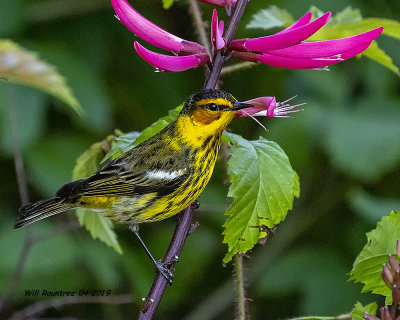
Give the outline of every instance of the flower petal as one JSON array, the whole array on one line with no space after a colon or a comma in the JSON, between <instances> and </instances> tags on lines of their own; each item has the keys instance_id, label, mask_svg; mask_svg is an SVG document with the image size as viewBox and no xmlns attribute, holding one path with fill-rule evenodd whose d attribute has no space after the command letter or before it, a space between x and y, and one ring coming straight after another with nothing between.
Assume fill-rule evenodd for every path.
<instances>
[{"instance_id":1,"label":"flower petal","mask_svg":"<svg viewBox=\"0 0 400 320\"><path fill-rule=\"evenodd\" d=\"M240 110L237 112L241 111L245 114L243 115L239 115L239 117L242 116L254 115L261 112L265 111L272 110L276 107L276 101L275 97L259 97L243 102L254 105L254 107L252 107Z\"/></svg>"},{"instance_id":2,"label":"flower petal","mask_svg":"<svg viewBox=\"0 0 400 320\"><path fill-rule=\"evenodd\" d=\"M257 38L246 39L242 39L234 40L229 43L229 48L240 51L246 51L267 52L271 50L276 50L281 49L297 44L302 41L306 39L316 32L326 24L330 18L332 12L328 12L316 20L309 23L287 31L269 36Z\"/></svg>"},{"instance_id":3,"label":"flower petal","mask_svg":"<svg viewBox=\"0 0 400 320\"><path fill-rule=\"evenodd\" d=\"M262 116L270 118L277 117L288 117L288 114L298 112L303 110L299 109L294 110L292 109L305 104L290 105L288 102L294 98L294 97L282 102L277 103L275 97L259 97L254 99L243 102L246 103L254 105L254 107L238 110L234 117L253 117Z\"/></svg>"},{"instance_id":4,"label":"flower petal","mask_svg":"<svg viewBox=\"0 0 400 320\"><path fill-rule=\"evenodd\" d=\"M223 22L222 20L220 24L218 24L218 18L217 11L215 8L213 11L211 26L211 39L213 46L214 50L219 50L225 47L226 43L227 42L223 39L221 30L223 30Z\"/></svg>"},{"instance_id":5,"label":"flower petal","mask_svg":"<svg viewBox=\"0 0 400 320\"><path fill-rule=\"evenodd\" d=\"M383 29L382 27L357 35L350 37L332 40L309 42L304 42L293 46L278 50L269 51L268 53L271 54L284 57L301 58L305 59L327 57L343 53L366 43L369 43L378 37L381 33Z\"/></svg>"},{"instance_id":6,"label":"flower petal","mask_svg":"<svg viewBox=\"0 0 400 320\"><path fill-rule=\"evenodd\" d=\"M134 46L137 53L146 61L153 66L161 71L170 72L178 72L183 71L203 65L209 62L209 56L205 53L199 53L191 55L181 56L170 56L157 53L151 51L141 46L138 42L134 42Z\"/></svg>"},{"instance_id":7,"label":"flower petal","mask_svg":"<svg viewBox=\"0 0 400 320\"><path fill-rule=\"evenodd\" d=\"M287 28L286 28L281 31L275 34L281 34L293 29L297 28L301 26L305 25L309 23L312 17L312 13L311 12L307 12L306 14L293 24Z\"/></svg>"},{"instance_id":8,"label":"flower petal","mask_svg":"<svg viewBox=\"0 0 400 320\"><path fill-rule=\"evenodd\" d=\"M367 49L371 43L366 43L358 47L340 54L340 57L336 56L332 56L330 57L313 59L293 58L277 56L270 54L257 54L257 60L262 63L273 66L277 67L293 69L308 69L319 68L337 63L342 61L353 57Z\"/></svg>"},{"instance_id":9,"label":"flower petal","mask_svg":"<svg viewBox=\"0 0 400 320\"><path fill-rule=\"evenodd\" d=\"M210 4L218 6L235 6L237 1L238 0L199 0L199 1Z\"/></svg>"},{"instance_id":10,"label":"flower petal","mask_svg":"<svg viewBox=\"0 0 400 320\"><path fill-rule=\"evenodd\" d=\"M181 54L201 53L206 52L206 49L201 45L194 42L184 40L162 29L141 15L132 7L129 4L126 0L111 0L112 5L120 21L131 31L140 38L153 45L163 49Z\"/></svg>"}]
</instances>

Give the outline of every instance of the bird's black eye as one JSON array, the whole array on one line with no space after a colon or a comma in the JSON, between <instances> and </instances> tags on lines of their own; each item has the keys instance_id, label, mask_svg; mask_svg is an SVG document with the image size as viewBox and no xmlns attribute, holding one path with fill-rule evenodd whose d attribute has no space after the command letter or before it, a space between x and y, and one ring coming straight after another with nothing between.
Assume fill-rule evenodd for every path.
<instances>
[{"instance_id":1,"label":"bird's black eye","mask_svg":"<svg viewBox=\"0 0 400 320\"><path fill-rule=\"evenodd\" d=\"M211 111L216 111L220 108L217 107L219 106L214 103L211 103L207 105L207 109L209 109Z\"/></svg>"}]
</instances>

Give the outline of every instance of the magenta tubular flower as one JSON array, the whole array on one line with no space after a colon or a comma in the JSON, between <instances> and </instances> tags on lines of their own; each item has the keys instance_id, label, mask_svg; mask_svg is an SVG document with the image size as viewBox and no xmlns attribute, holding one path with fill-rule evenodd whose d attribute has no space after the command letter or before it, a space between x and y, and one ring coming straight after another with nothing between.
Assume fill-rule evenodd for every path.
<instances>
[{"instance_id":1,"label":"magenta tubular flower","mask_svg":"<svg viewBox=\"0 0 400 320\"><path fill-rule=\"evenodd\" d=\"M289 105L288 102L294 98L291 98L282 102L276 102L275 97L259 97L243 102L254 105L249 108L238 110L234 117L247 117L245 116L253 117L262 116L270 118L277 117L289 117L288 114L296 112L303 111L300 109L292 110L295 108L305 104Z\"/></svg>"},{"instance_id":2,"label":"magenta tubular flower","mask_svg":"<svg viewBox=\"0 0 400 320\"><path fill-rule=\"evenodd\" d=\"M231 7L236 5L237 0L199 0L199 1L210 4L218 6L227 6Z\"/></svg>"},{"instance_id":3,"label":"magenta tubular flower","mask_svg":"<svg viewBox=\"0 0 400 320\"><path fill-rule=\"evenodd\" d=\"M160 71L169 72L179 72L183 71L203 65L209 62L209 56L205 53L199 53L190 55L182 56L170 56L157 53L151 51L145 48L137 42L134 42L134 47L136 51L143 59L156 68Z\"/></svg>"},{"instance_id":4,"label":"magenta tubular flower","mask_svg":"<svg viewBox=\"0 0 400 320\"><path fill-rule=\"evenodd\" d=\"M219 23L218 24L218 19L217 10L214 9L213 12L211 26L211 40L214 50L219 50L225 47L226 46L226 42L224 38L222 37L224 26L223 20Z\"/></svg>"},{"instance_id":5,"label":"magenta tubular flower","mask_svg":"<svg viewBox=\"0 0 400 320\"><path fill-rule=\"evenodd\" d=\"M235 40L229 43L229 47L233 52L234 56L247 61L262 63L277 67L295 69L316 69L340 62L355 56L368 48L372 41L378 37L384 28L379 28L354 36L346 38L322 41L308 42L302 42L323 27L328 21L331 14L329 12L310 23L311 13L308 13L291 26L274 35L259 38L249 39L241 39Z\"/></svg>"},{"instance_id":6,"label":"magenta tubular flower","mask_svg":"<svg viewBox=\"0 0 400 320\"><path fill-rule=\"evenodd\" d=\"M299 43L308 38L325 25L329 20L331 13L329 12L319 18L309 23L301 25L296 27L292 26L274 35L257 38L232 40L229 44L229 47L234 50L239 51L267 52L271 50L276 50L285 48Z\"/></svg>"},{"instance_id":7,"label":"magenta tubular flower","mask_svg":"<svg viewBox=\"0 0 400 320\"><path fill-rule=\"evenodd\" d=\"M384 28L379 28L351 37L325 41L303 42L325 25L331 16L329 12L311 22L312 14L308 12L291 26L273 35L259 38L234 40L227 44L223 36L223 21L218 23L217 11L214 9L211 26L211 40L214 51L226 48L228 53L243 60L271 65L276 67L296 69L319 69L329 65L337 63L355 56L368 48L372 41L380 35ZM160 70L174 72L183 71L210 63L211 59L206 53L206 49L200 44L182 39L162 29L145 18L132 8L126 0L110 0L118 17L123 24L136 35L152 45L178 54L178 56L170 56L152 52L135 42L135 48L139 55L149 63ZM205 0L205 2L225 7L230 10L236 4L236 0Z\"/></svg>"},{"instance_id":8,"label":"magenta tubular flower","mask_svg":"<svg viewBox=\"0 0 400 320\"><path fill-rule=\"evenodd\" d=\"M157 47L182 55L200 53L205 53L206 49L198 43L185 40L178 37L164 30L142 16L132 7L129 4L126 0L110 0L119 20L131 31L136 35L147 42Z\"/></svg>"}]
</instances>

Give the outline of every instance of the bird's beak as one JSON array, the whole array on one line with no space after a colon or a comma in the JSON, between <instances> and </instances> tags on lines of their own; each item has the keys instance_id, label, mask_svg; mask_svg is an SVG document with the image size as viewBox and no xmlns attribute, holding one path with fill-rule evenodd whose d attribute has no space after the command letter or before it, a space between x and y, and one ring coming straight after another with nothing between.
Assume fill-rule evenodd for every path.
<instances>
[{"instance_id":1,"label":"bird's beak","mask_svg":"<svg viewBox=\"0 0 400 320\"><path fill-rule=\"evenodd\" d=\"M236 102L232 108L228 110L232 110L235 111L248 108L253 107L254 107L254 105L246 103L240 102Z\"/></svg>"}]
</instances>

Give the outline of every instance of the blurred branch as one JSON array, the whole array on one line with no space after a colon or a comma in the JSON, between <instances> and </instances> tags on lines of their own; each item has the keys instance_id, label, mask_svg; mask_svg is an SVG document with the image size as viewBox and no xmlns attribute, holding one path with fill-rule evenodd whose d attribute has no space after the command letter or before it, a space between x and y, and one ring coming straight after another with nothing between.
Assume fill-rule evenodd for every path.
<instances>
[{"instance_id":1,"label":"blurred branch","mask_svg":"<svg viewBox=\"0 0 400 320\"><path fill-rule=\"evenodd\" d=\"M234 257L235 271L234 276L235 274L235 280L237 300L237 311L235 319L242 320L246 320L247 303L245 283L245 272L243 258L243 254L236 254Z\"/></svg>"},{"instance_id":2,"label":"blurred branch","mask_svg":"<svg viewBox=\"0 0 400 320\"><path fill-rule=\"evenodd\" d=\"M173 273L175 264L178 260L180 254L187 237L190 233L192 225L192 219L193 207L192 204L178 215L178 219L174 234L163 261L166 265L170 265L171 272ZM140 313L138 319L152 319L157 308L160 302L167 284L168 283L164 276L159 273L158 272L151 288L147 298L143 300L142 308Z\"/></svg>"},{"instance_id":3,"label":"blurred branch","mask_svg":"<svg viewBox=\"0 0 400 320\"><path fill-rule=\"evenodd\" d=\"M22 206L29 203L29 199L25 173L19 134L18 116L15 98L15 85L8 84L7 88L8 98L8 104L9 119L14 160L16 174L19 194ZM6 312L11 298L12 297L21 278L27 257L34 242L32 233L32 229L26 230L23 246L17 265L9 283L8 288L3 298L0 302L0 316Z\"/></svg>"},{"instance_id":4,"label":"blurred branch","mask_svg":"<svg viewBox=\"0 0 400 320\"><path fill-rule=\"evenodd\" d=\"M206 33L205 26L205 24L202 18L202 15L197 0L190 0L189 3L189 12L192 14L195 25L198 35L199 39L199 43L206 48L208 55L211 56L211 51L209 38Z\"/></svg>"},{"instance_id":5,"label":"blurred branch","mask_svg":"<svg viewBox=\"0 0 400 320\"><path fill-rule=\"evenodd\" d=\"M58 298L53 299L42 302L38 302L30 305L19 311L11 315L7 320L21 320L31 318L43 312L48 309L53 308L59 308L66 305L75 304L92 304L96 303L105 304L125 304L132 303L133 299L132 294L127 294L123 295L119 295L114 297L100 296L74 296Z\"/></svg>"},{"instance_id":6,"label":"blurred branch","mask_svg":"<svg viewBox=\"0 0 400 320\"><path fill-rule=\"evenodd\" d=\"M223 76L236 71L249 68L258 65L252 62L240 62L242 63L237 63L233 65L225 67L222 68L221 72L221 76Z\"/></svg>"}]
</instances>

